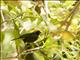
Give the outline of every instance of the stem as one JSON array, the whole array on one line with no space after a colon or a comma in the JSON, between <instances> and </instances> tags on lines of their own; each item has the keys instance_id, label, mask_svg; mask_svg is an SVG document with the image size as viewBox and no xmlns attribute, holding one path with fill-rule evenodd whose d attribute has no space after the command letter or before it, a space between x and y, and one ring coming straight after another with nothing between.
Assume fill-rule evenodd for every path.
<instances>
[{"instance_id":1,"label":"stem","mask_svg":"<svg viewBox=\"0 0 80 60\"><path fill-rule=\"evenodd\" d=\"M75 13L79 6L80 2L80 1L78 1L74 8L72 10L68 17L63 21L69 20L68 19L70 16L70 19L67 24L65 30L69 30L68 29L71 23L72 19L75 14Z\"/></svg>"},{"instance_id":2,"label":"stem","mask_svg":"<svg viewBox=\"0 0 80 60\"><path fill-rule=\"evenodd\" d=\"M18 55L19 57L24 54L28 54L32 52L33 51L39 50L39 49L43 48L43 46L39 46L41 47L38 47L30 49L24 51L20 54Z\"/></svg>"},{"instance_id":3,"label":"stem","mask_svg":"<svg viewBox=\"0 0 80 60\"><path fill-rule=\"evenodd\" d=\"M19 31L15 23L14 19L12 19L14 24L15 29L18 33L19 35ZM15 40L16 49L18 56L19 54L19 49L16 43L16 42ZM19 60L20 60L19 56L18 59Z\"/></svg>"},{"instance_id":4,"label":"stem","mask_svg":"<svg viewBox=\"0 0 80 60\"><path fill-rule=\"evenodd\" d=\"M17 34L20 35L19 32L19 30L14 20L18 17L22 15L18 15L18 16L13 19L12 19L14 26L15 29ZM15 40L16 49L18 56L20 52L19 51L19 46L18 48L17 44ZM22 59L18 57L18 60L20 60Z\"/></svg>"},{"instance_id":5,"label":"stem","mask_svg":"<svg viewBox=\"0 0 80 60\"><path fill-rule=\"evenodd\" d=\"M3 21L6 21L3 14L3 11L1 9L1 16ZM6 23L3 23L4 29L6 27ZM0 26L1 28L1 23Z\"/></svg>"},{"instance_id":6,"label":"stem","mask_svg":"<svg viewBox=\"0 0 80 60\"><path fill-rule=\"evenodd\" d=\"M64 19L64 23L61 24L61 26L59 28L61 28L65 24L66 26L65 30L68 30L69 26L70 26L72 19L75 14L75 13L79 6L80 3L80 1L78 1L70 13L68 14L68 16ZM68 19L69 19L69 22ZM69 18L70 18L70 19ZM66 25L67 24L67 25Z\"/></svg>"}]
</instances>

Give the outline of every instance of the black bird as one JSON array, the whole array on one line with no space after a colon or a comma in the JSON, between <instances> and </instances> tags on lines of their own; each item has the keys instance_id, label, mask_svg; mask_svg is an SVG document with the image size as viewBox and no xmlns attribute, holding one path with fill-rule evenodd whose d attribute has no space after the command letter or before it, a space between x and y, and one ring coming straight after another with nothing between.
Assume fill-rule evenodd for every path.
<instances>
[{"instance_id":1,"label":"black bird","mask_svg":"<svg viewBox=\"0 0 80 60\"><path fill-rule=\"evenodd\" d=\"M35 32L24 34L19 37L12 40L12 41L18 39L22 39L24 43L29 42L27 43L31 43L37 40L39 35L41 32L39 31L35 31Z\"/></svg>"},{"instance_id":2,"label":"black bird","mask_svg":"<svg viewBox=\"0 0 80 60\"><path fill-rule=\"evenodd\" d=\"M25 55L24 60L36 60L33 53L29 53L31 54Z\"/></svg>"}]
</instances>

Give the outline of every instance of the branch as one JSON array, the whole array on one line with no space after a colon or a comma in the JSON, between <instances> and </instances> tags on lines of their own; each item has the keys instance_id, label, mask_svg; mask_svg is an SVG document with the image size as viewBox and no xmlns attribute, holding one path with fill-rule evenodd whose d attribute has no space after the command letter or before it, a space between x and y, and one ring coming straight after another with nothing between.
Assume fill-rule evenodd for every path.
<instances>
[{"instance_id":1,"label":"branch","mask_svg":"<svg viewBox=\"0 0 80 60\"><path fill-rule=\"evenodd\" d=\"M32 52L40 49L44 47L43 46L39 46L41 47L38 47L30 49L24 51L20 54L18 55L19 57L24 54L27 54L32 53Z\"/></svg>"},{"instance_id":2,"label":"branch","mask_svg":"<svg viewBox=\"0 0 80 60\"><path fill-rule=\"evenodd\" d=\"M67 16L67 20L70 16L70 19L67 24L65 30L68 30L69 25L70 26L72 19L75 14L75 13L78 8L80 4L80 1L78 1L73 9L70 14L68 18ZM65 20L66 22L66 19Z\"/></svg>"},{"instance_id":3,"label":"branch","mask_svg":"<svg viewBox=\"0 0 80 60\"><path fill-rule=\"evenodd\" d=\"M61 28L65 23L66 27L65 30L68 30L68 28L70 26L73 16L78 8L79 7L80 1L78 1L70 13L68 14L68 16L64 19L63 23L61 25L59 28ZM68 19L70 20L68 21ZM70 18L70 19L69 18Z\"/></svg>"}]
</instances>

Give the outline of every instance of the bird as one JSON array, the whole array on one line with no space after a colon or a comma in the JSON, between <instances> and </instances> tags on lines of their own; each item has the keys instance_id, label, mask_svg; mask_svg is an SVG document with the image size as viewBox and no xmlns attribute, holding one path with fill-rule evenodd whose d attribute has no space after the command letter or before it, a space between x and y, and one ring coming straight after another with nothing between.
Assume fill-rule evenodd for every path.
<instances>
[{"instance_id":1,"label":"bird","mask_svg":"<svg viewBox=\"0 0 80 60\"><path fill-rule=\"evenodd\" d=\"M26 43L31 43L37 40L41 32L39 31L35 31L31 33L27 33L22 35L17 38L11 40L14 41L12 40L22 39L24 43L28 42Z\"/></svg>"},{"instance_id":2,"label":"bird","mask_svg":"<svg viewBox=\"0 0 80 60\"><path fill-rule=\"evenodd\" d=\"M26 55L25 54L24 60L36 60L36 57L34 57L34 53L30 53Z\"/></svg>"}]
</instances>

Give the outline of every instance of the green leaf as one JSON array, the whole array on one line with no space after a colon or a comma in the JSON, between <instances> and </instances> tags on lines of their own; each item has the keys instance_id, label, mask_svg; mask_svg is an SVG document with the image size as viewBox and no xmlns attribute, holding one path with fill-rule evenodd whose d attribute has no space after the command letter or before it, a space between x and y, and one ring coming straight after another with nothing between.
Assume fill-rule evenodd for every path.
<instances>
[{"instance_id":1,"label":"green leaf","mask_svg":"<svg viewBox=\"0 0 80 60\"><path fill-rule=\"evenodd\" d=\"M5 34L4 33L6 32L2 32L0 33L1 35L0 40L1 38L0 43L2 43L3 42Z\"/></svg>"}]
</instances>

